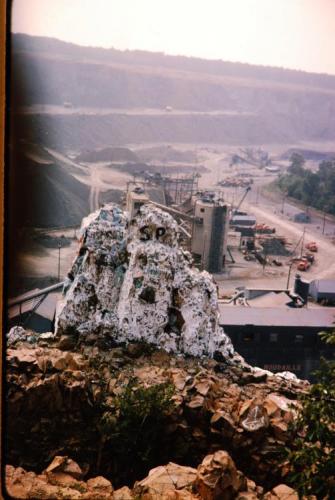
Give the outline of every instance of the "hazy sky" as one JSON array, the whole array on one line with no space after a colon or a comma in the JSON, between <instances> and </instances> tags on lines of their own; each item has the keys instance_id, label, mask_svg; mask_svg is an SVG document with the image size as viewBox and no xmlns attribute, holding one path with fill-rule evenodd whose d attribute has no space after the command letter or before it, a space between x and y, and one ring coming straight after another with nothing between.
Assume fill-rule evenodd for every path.
<instances>
[{"instance_id":1,"label":"hazy sky","mask_svg":"<svg viewBox=\"0 0 335 500\"><path fill-rule=\"evenodd\" d=\"M12 17L12 31L54 37L79 44L127 49L140 49L208 58L276 66L335 74L335 0L13 0Z\"/></svg>"}]
</instances>

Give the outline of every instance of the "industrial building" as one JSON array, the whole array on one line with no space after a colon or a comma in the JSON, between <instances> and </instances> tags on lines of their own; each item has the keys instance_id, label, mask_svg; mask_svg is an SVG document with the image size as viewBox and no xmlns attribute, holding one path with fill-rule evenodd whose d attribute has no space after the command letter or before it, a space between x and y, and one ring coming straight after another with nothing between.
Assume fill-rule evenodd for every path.
<instances>
[{"instance_id":1,"label":"industrial building","mask_svg":"<svg viewBox=\"0 0 335 500\"><path fill-rule=\"evenodd\" d=\"M224 267L227 248L227 237L229 225L229 206L221 201L216 201L214 197L204 195L195 201L194 212L194 218L192 231L191 250L196 260L200 260L203 268L212 273L221 273Z\"/></svg>"},{"instance_id":2,"label":"industrial building","mask_svg":"<svg viewBox=\"0 0 335 500\"><path fill-rule=\"evenodd\" d=\"M128 212L130 216L130 219L133 219L138 213L141 206L149 202L149 198L142 187L135 186L134 189L127 191L126 206Z\"/></svg>"},{"instance_id":3,"label":"industrial building","mask_svg":"<svg viewBox=\"0 0 335 500\"><path fill-rule=\"evenodd\" d=\"M335 303L335 280L328 280L323 279L319 280L314 280L310 282L309 289L309 294L315 301L319 302L323 301L329 303Z\"/></svg>"},{"instance_id":4,"label":"industrial building","mask_svg":"<svg viewBox=\"0 0 335 500\"><path fill-rule=\"evenodd\" d=\"M220 324L232 340L234 347L250 364L275 372L290 371L296 374L299 378L312 380L312 372L319 367L320 357L332 360L335 350L334 346L324 343L318 334L322 331L333 331L335 324L335 308L320 308L264 307L250 307L219 304Z\"/></svg>"}]
</instances>

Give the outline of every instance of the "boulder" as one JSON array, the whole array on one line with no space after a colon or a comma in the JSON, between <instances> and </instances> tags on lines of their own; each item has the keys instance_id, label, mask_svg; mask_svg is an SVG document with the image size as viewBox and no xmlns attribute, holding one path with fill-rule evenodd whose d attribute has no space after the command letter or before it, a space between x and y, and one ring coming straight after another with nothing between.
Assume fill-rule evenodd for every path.
<instances>
[{"instance_id":1,"label":"boulder","mask_svg":"<svg viewBox=\"0 0 335 500\"><path fill-rule=\"evenodd\" d=\"M113 491L113 487L111 482L105 478L101 476L97 476L97 477L92 478L87 481L87 487L91 490L98 491L105 494L111 494Z\"/></svg>"},{"instance_id":2,"label":"boulder","mask_svg":"<svg viewBox=\"0 0 335 500\"><path fill-rule=\"evenodd\" d=\"M288 486L284 484L280 484L274 488L269 492L264 495L264 500L299 500L299 496L297 492Z\"/></svg>"},{"instance_id":3,"label":"boulder","mask_svg":"<svg viewBox=\"0 0 335 500\"><path fill-rule=\"evenodd\" d=\"M249 432L254 432L258 431L262 429L263 430L267 428L269 424L269 420L265 408L260 404L256 404L250 406L247 413L247 417L241 421L241 425L243 429Z\"/></svg>"},{"instance_id":4,"label":"boulder","mask_svg":"<svg viewBox=\"0 0 335 500\"><path fill-rule=\"evenodd\" d=\"M206 456L197 470L197 476L195 484L195 489L203 500L229 500L235 497L239 491L242 491L246 489L246 481L243 475L237 471L235 464L227 452L220 450L211 455Z\"/></svg>"},{"instance_id":5,"label":"boulder","mask_svg":"<svg viewBox=\"0 0 335 500\"><path fill-rule=\"evenodd\" d=\"M15 346L16 342L23 341L27 340L29 336L29 332L25 330L22 326L13 326L7 334L7 346L10 347Z\"/></svg>"},{"instance_id":6,"label":"boulder","mask_svg":"<svg viewBox=\"0 0 335 500\"><path fill-rule=\"evenodd\" d=\"M191 489L194 482L197 476L197 470L190 467L181 466L170 462L167 466L160 466L151 470L146 478L141 481L135 483L133 492L135 496L137 495L141 498L152 498L149 496L145 497L145 495L153 495L153 498L163 498L163 495L171 494L174 490ZM175 499L179 497L171 497Z\"/></svg>"},{"instance_id":7,"label":"boulder","mask_svg":"<svg viewBox=\"0 0 335 500\"><path fill-rule=\"evenodd\" d=\"M125 486L114 491L113 494L113 500L134 500L134 496L133 496L131 491L129 487Z\"/></svg>"},{"instance_id":8,"label":"boulder","mask_svg":"<svg viewBox=\"0 0 335 500\"><path fill-rule=\"evenodd\" d=\"M221 410L222 411L218 411L212 416L211 421L211 426L215 429L221 432L224 436L228 438L232 437L235 431L236 427L236 425L233 419L230 415L230 414L226 412Z\"/></svg>"},{"instance_id":9,"label":"boulder","mask_svg":"<svg viewBox=\"0 0 335 500\"><path fill-rule=\"evenodd\" d=\"M271 427L273 432L276 439L282 442L286 442L288 435L287 436L288 426L283 420L279 419L272 419L270 422Z\"/></svg>"},{"instance_id":10,"label":"boulder","mask_svg":"<svg viewBox=\"0 0 335 500\"><path fill-rule=\"evenodd\" d=\"M53 460L44 472L48 475L48 473L62 472L76 479L82 479L84 474L82 470L77 463L70 458L66 456L55 456Z\"/></svg>"}]
</instances>

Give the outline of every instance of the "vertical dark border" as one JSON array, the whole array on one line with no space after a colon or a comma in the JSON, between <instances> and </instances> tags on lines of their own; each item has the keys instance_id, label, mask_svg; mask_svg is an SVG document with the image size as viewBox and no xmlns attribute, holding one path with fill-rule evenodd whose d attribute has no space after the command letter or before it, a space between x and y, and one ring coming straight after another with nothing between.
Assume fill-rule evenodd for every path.
<instances>
[{"instance_id":1,"label":"vertical dark border","mask_svg":"<svg viewBox=\"0 0 335 500\"><path fill-rule=\"evenodd\" d=\"M3 463L3 427L3 384L4 378L3 369L4 365L3 361L5 356L3 339L4 323L3 293L4 289L4 200L5 168L4 170L5 158L5 137L7 137L7 131L5 125L5 114L6 92L8 86L6 83L6 49L7 29L9 24L7 16L9 9L6 0L0 0L0 133L0 223L0 304L0 308L1 312L0 317L0 348L1 352L0 363L1 384L0 382L0 403L1 407L0 416L1 441L0 448L0 462L1 468L0 483L1 487L0 492L0 497L4 499Z\"/></svg>"}]
</instances>

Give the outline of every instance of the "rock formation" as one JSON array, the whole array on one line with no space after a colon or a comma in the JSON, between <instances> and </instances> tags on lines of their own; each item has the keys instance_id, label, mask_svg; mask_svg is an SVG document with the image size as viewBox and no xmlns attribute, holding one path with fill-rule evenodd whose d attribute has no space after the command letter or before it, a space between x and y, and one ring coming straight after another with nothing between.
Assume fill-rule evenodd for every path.
<instances>
[{"instance_id":1,"label":"rock formation","mask_svg":"<svg viewBox=\"0 0 335 500\"><path fill-rule=\"evenodd\" d=\"M129 500L139 498L150 500L158 499L257 500L297 499L296 493L285 485L275 486L283 482L278 450L289 443L288 423L295 417L298 395L308 389L308 383L250 367L235 353L230 341L219 326L216 289L208 273L192 269L189 255L177 246L178 227L171 217L158 209L147 206L141 208L141 214L132 221L115 205L109 205L83 220L79 251L65 284L64 297L57 315L57 331L39 334L16 327L9 332L7 354L6 455L8 492L17 498L49 498ZM131 468L125 456L121 468L118 460L121 456L113 440L117 434L120 400L130 385L133 391L147 390L159 384L172 387L171 408L165 416L164 427L156 443L148 443L159 448L149 466L142 456L131 457Z\"/></svg>"},{"instance_id":2,"label":"rock formation","mask_svg":"<svg viewBox=\"0 0 335 500\"><path fill-rule=\"evenodd\" d=\"M186 358L152 348L151 352L143 343L132 343L127 346L102 349L95 346L81 346L78 352L59 349L60 340L50 335L31 340L26 334L24 341L16 340L7 352L7 426L6 430L7 448L6 461L16 467L39 471L47 467L54 455L69 455L82 466L86 462L90 467L90 474L101 475L122 486L122 481L108 470L118 459L107 446L101 449L101 465L97 468L97 458L101 436L99 427L102 411L113 411L116 400L131 380L136 380L136 387L148 388L157 384L172 383L174 408L168 418L164 432L160 438L160 465L168 462L187 463L193 467L201 462L205 455L223 448L230 453L240 470L261 485L271 487L279 483L280 473L276 451L289 441L288 424L295 416L290 403L297 405L298 394L307 390L308 384L300 381L283 379L272 374L261 377L243 366L229 366L210 359Z\"/></svg>"},{"instance_id":3,"label":"rock formation","mask_svg":"<svg viewBox=\"0 0 335 500\"><path fill-rule=\"evenodd\" d=\"M298 500L298 494L292 489L283 484L278 485L271 491L264 495L262 487L258 486L237 469L229 454L224 451L220 450L213 454L206 456L197 469L172 463L152 469L146 478L135 483L132 489L126 486L114 490L111 482L100 476L84 480L85 474L76 462L65 456L56 456L48 467L40 474L25 471L22 467L15 468L11 466L6 467L6 490L12 498L21 499L31 499L56 500L60 498L71 500L199 500L256 500L260 499L269 500Z\"/></svg>"},{"instance_id":4,"label":"rock formation","mask_svg":"<svg viewBox=\"0 0 335 500\"><path fill-rule=\"evenodd\" d=\"M234 358L234 350L229 338L225 335L218 322L217 291L210 274L191 268L191 256L178 246L178 227L172 216L154 207L142 206L139 215L132 221L115 205L110 203L84 220L81 230L82 237L78 256L69 274L64 300L57 317L57 335L77 333L85 343L85 335L103 335L117 343L137 341L143 341L160 347L170 352L199 356L220 356L224 359ZM236 361L242 360L235 354Z\"/></svg>"}]
</instances>

